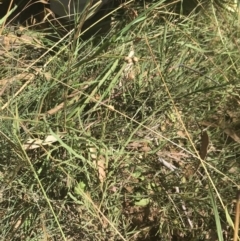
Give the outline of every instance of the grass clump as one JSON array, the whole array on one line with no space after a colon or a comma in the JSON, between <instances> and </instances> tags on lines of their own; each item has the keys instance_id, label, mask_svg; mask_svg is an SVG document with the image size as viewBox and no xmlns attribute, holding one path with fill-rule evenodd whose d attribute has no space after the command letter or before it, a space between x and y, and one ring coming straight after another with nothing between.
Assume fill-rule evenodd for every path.
<instances>
[{"instance_id":1,"label":"grass clump","mask_svg":"<svg viewBox=\"0 0 240 241\"><path fill-rule=\"evenodd\" d=\"M1 159L0 170L1 192L1 240L231 240L233 235L230 218L234 217L233 201L239 180L239 90L238 15L215 6L200 7L200 11L192 11L187 15L179 15L171 11L173 5L159 1L144 6L135 4L125 6L125 22L119 19L117 12L111 28L105 35L91 37L85 41L75 38L72 44L71 32L57 42L51 42L47 36L29 32L23 34L32 38L30 42L22 41L16 48L10 35L3 35L6 39L0 71L1 85L1 118L0 141Z\"/></svg>"}]
</instances>

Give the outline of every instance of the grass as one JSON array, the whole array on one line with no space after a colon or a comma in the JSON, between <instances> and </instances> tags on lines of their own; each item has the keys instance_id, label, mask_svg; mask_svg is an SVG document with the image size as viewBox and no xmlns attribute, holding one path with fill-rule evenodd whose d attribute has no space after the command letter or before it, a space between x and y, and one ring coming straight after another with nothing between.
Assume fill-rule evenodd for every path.
<instances>
[{"instance_id":1,"label":"grass","mask_svg":"<svg viewBox=\"0 0 240 241\"><path fill-rule=\"evenodd\" d=\"M52 32L59 40L54 42L44 34L25 29L24 36L38 36L29 42L24 42L14 47L11 34L6 36L1 56L0 79L1 86L0 171L1 190L0 217L1 240L183 240L233 240L234 200L239 181L239 145L240 141L239 122L240 87L239 82L239 30L237 13L233 13L211 4L202 7L200 11L188 11L189 15L180 15L173 13L173 4L153 1L144 6L135 2L114 13L115 18L107 34L93 36L84 41L75 37L73 45L71 33L64 37ZM2 30L8 31L7 24Z\"/></svg>"}]
</instances>

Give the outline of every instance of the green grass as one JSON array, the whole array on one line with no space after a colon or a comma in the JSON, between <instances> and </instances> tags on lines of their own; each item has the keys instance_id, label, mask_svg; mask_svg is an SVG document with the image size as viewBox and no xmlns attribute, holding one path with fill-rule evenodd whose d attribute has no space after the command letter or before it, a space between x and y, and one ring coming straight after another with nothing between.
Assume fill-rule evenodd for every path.
<instances>
[{"instance_id":1,"label":"green grass","mask_svg":"<svg viewBox=\"0 0 240 241\"><path fill-rule=\"evenodd\" d=\"M163 0L146 6L134 3L114 14L115 18L108 33L91 37L86 40L76 39L72 45L72 33L53 42L42 33L30 44L23 43L16 50L11 44L0 58L3 63L0 68L1 100L0 157L0 220L1 240L189 240L232 240L233 230L230 218L234 220L234 197L239 184L240 103L239 64L239 20L237 14L212 5L202 6L200 11L178 16ZM206 160L200 160L199 151L202 147L201 140L201 131L206 129L209 140ZM27 30L24 35L33 35L32 31ZM133 53L137 59L130 58Z\"/></svg>"}]
</instances>

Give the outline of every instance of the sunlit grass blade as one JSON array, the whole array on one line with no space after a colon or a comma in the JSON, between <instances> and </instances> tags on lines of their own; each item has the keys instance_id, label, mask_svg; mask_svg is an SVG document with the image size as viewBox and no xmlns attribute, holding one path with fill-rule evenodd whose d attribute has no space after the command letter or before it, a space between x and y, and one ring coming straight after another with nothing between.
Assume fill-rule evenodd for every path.
<instances>
[{"instance_id":1,"label":"sunlit grass blade","mask_svg":"<svg viewBox=\"0 0 240 241\"><path fill-rule=\"evenodd\" d=\"M217 231L218 239L220 241L224 241L223 236L223 230L222 230L220 218L216 202L215 197L214 197L212 188L210 188L209 191L209 195L211 202L213 210L213 212L215 220L216 227Z\"/></svg>"}]
</instances>

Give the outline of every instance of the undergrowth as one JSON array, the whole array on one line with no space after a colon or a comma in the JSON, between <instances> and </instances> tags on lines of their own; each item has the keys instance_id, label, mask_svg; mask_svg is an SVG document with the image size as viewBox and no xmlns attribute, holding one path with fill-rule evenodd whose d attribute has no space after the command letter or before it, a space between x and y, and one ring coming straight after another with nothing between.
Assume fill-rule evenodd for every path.
<instances>
[{"instance_id":1,"label":"undergrowth","mask_svg":"<svg viewBox=\"0 0 240 241\"><path fill-rule=\"evenodd\" d=\"M49 24L51 36L25 28L22 36L16 38L21 40L30 36L29 42L23 41L15 47L12 35L6 33L10 25L3 27L1 54L0 80L1 110L0 149L1 153L0 172L1 189L0 218L1 240L173 240L232 240L233 230L231 220L234 220L234 196L239 184L240 103L239 64L239 20L237 14L223 9L217 5L208 4L191 11L187 15L174 13L173 4L155 1L143 5L135 3L124 6L120 15L116 10L108 33L93 36L84 41L80 38L74 39L71 32L64 34L54 32L53 23Z\"/></svg>"}]
</instances>

